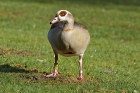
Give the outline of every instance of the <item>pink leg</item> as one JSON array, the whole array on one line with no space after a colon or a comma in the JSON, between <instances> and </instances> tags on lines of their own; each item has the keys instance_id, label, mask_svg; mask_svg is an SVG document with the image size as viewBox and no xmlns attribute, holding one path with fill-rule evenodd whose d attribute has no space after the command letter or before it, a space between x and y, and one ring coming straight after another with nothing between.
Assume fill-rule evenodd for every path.
<instances>
[{"instance_id":1,"label":"pink leg","mask_svg":"<svg viewBox=\"0 0 140 93\"><path fill-rule=\"evenodd\" d=\"M54 72L52 74L46 75L47 78L52 77L56 77L58 74L57 70L58 68L58 54L55 52L54 51L55 57L54 70Z\"/></svg>"},{"instance_id":2,"label":"pink leg","mask_svg":"<svg viewBox=\"0 0 140 93\"><path fill-rule=\"evenodd\" d=\"M78 79L80 80L84 78L83 77L82 72L83 74L82 67L82 59L83 55L80 55L79 58L79 67L80 65L79 75Z\"/></svg>"}]
</instances>

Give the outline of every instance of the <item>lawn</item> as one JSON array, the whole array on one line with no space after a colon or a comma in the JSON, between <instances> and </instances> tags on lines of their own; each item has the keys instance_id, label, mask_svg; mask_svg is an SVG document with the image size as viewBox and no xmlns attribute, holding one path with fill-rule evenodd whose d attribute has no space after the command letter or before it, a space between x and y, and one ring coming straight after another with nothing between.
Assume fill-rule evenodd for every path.
<instances>
[{"instance_id":1,"label":"lawn","mask_svg":"<svg viewBox=\"0 0 140 93\"><path fill-rule=\"evenodd\" d=\"M88 1L82 0L30 0L0 0L0 93L139 93L140 91L140 11L140 4L139 0L95 0L86 0ZM78 66L78 57L67 57L59 56L59 76L55 78L44 78L44 75L52 72L53 68L54 59L52 50L50 45L47 39L47 34L49 29L51 25L48 23L55 17L56 12L61 9L65 9L70 11L73 15L76 21L82 23L86 25L89 31L91 38L90 43L86 51L84 56L83 61L84 80L77 80L79 64Z\"/></svg>"}]
</instances>

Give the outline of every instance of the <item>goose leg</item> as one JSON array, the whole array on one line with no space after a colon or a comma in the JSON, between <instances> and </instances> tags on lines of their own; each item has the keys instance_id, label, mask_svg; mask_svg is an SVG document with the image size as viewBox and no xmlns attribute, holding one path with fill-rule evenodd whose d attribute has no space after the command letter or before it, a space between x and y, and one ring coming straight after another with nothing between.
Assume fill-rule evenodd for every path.
<instances>
[{"instance_id":1,"label":"goose leg","mask_svg":"<svg viewBox=\"0 0 140 93\"><path fill-rule=\"evenodd\" d=\"M79 75L78 79L80 80L84 78L83 77L82 72L83 74L82 67L82 59L83 55L80 55L79 58L79 64L80 70L79 71Z\"/></svg>"},{"instance_id":2,"label":"goose leg","mask_svg":"<svg viewBox=\"0 0 140 93\"><path fill-rule=\"evenodd\" d=\"M55 59L54 66L54 72L52 74L46 75L47 78L52 77L56 77L58 74L57 70L58 68L58 54L55 52L54 51L55 56L54 54Z\"/></svg>"}]
</instances>

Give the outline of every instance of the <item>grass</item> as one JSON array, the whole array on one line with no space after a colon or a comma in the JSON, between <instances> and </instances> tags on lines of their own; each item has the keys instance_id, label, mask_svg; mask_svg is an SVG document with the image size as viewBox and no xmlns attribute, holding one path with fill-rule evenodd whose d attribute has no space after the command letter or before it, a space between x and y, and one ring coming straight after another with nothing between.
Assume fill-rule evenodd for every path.
<instances>
[{"instance_id":1,"label":"grass","mask_svg":"<svg viewBox=\"0 0 140 93\"><path fill-rule=\"evenodd\" d=\"M43 0L1 0L0 3L1 8L0 9L0 93L82 93L136 93L140 92L140 79L139 81L140 73L140 46L140 25L139 27L140 21L140 6L139 8L140 2L137 0L131 0L133 1L125 0L105 0L103 1L99 0L95 1L91 0L86 1L82 0L78 1L50 0L47 1ZM56 12L61 9L66 9L73 13L76 21L80 22L85 24L89 30L90 35L91 39L90 43L86 51L84 56L83 63L84 75L85 79L81 81L77 80L76 78L78 74L78 57L71 57L67 58L59 55L59 70L60 74L57 78L45 79L43 76L44 74L52 72L53 64L54 60L53 57L53 53L50 45L47 39L47 34L50 27L49 23L53 18Z\"/></svg>"}]
</instances>

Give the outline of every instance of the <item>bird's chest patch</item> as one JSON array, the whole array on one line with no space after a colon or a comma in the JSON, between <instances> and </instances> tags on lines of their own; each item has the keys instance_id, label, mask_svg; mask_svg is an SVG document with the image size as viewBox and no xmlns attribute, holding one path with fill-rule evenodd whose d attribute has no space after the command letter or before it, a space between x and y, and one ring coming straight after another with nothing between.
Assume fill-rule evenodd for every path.
<instances>
[{"instance_id":1,"label":"bird's chest patch","mask_svg":"<svg viewBox=\"0 0 140 93\"><path fill-rule=\"evenodd\" d=\"M73 31L68 31L64 32L63 30L62 35L62 39L65 40L70 40L71 34L72 36Z\"/></svg>"}]
</instances>

